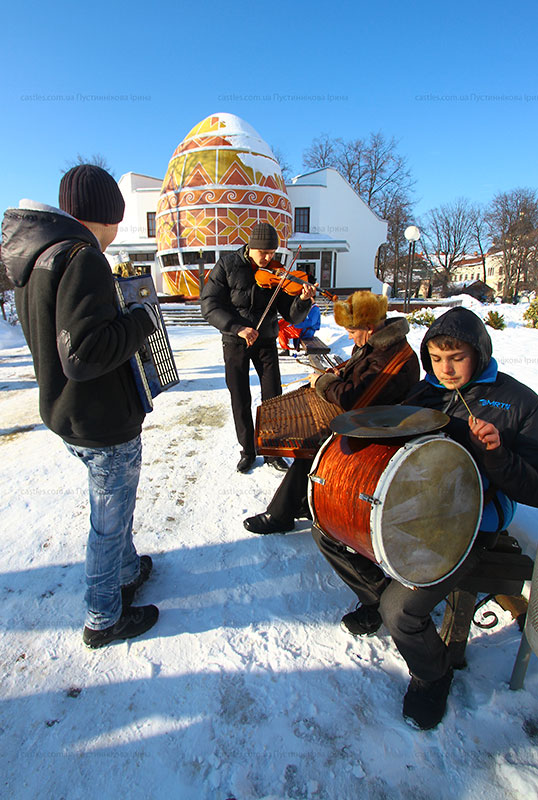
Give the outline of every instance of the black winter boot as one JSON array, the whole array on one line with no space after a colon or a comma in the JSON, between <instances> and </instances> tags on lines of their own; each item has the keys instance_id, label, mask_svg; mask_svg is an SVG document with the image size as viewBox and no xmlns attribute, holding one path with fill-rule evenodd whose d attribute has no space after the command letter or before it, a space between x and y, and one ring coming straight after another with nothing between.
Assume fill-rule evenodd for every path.
<instances>
[{"instance_id":1,"label":"black winter boot","mask_svg":"<svg viewBox=\"0 0 538 800\"><path fill-rule=\"evenodd\" d=\"M147 632L157 621L159 613L157 606L151 605L139 607L129 607L114 625L102 630L97 630L85 627L83 633L83 642L89 649L96 649L115 641L133 638Z\"/></svg>"},{"instance_id":2,"label":"black winter boot","mask_svg":"<svg viewBox=\"0 0 538 800\"><path fill-rule=\"evenodd\" d=\"M148 555L142 555L140 558L140 569L138 577L132 582L121 587L122 603L122 607L124 611L127 610L132 603L137 590L143 583L147 581L151 573L153 565L152 558Z\"/></svg>"},{"instance_id":3,"label":"black winter boot","mask_svg":"<svg viewBox=\"0 0 538 800\"><path fill-rule=\"evenodd\" d=\"M441 721L445 713L448 695L453 677L453 670L451 666L448 671L440 678L434 681L424 681L412 675L403 704L403 715L406 721L413 726L423 730L429 730L437 726Z\"/></svg>"},{"instance_id":4,"label":"black winter boot","mask_svg":"<svg viewBox=\"0 0 538 800\"><path fill-rule=\"evenodd\" d=\"M341 623L344 629L348 632L355 636L372 635L381 627L382 619L378 611L379 605L362 605L358 604L355 610L343 616Z\"/></svg>"}]
</instances>

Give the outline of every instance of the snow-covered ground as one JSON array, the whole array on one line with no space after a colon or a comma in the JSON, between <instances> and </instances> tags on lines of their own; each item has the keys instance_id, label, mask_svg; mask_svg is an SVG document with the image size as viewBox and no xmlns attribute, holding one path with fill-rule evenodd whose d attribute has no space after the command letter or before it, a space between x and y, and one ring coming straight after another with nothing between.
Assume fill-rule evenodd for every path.
<instances>
[{"instance_id":1,"label":"snow-covered ground","mask_svg":"<svg viewBox=\"0 0 538 800\"><path fill-rule=\"evenodd\" d=\"M404 724L400 710L409 675L384 627L378 636L356 641L339 628L340 615L353 606L354 598L319 555L304 520L290 534L262 537L249 534L242 525L243 517L263 511L282 476L260 462L249 475L235 472L238 452L224 380L220 336L211 328L169 328L182 383L157 399L143 431L144 458L135 523L137 548L154 558L154 574L139 594L139 601L156 603L162 611L157 625L144 637L91 652L80 643L84 609L84 555L88 515L85 471L39 420L33 366L20 329L0 324L1 602L1 783L5 798L177 798L181 800L354 800L360 798L529 800L538 796L538 669L533 655L522 692L511 692L507 685L521 637L509 614L496 607L501 623L491 631L473 628L466 670L456 673L445 720L434 732L419 732ZM501 368L538 391L538 332L522 327L523 306L495 306L509 324L504 331L490 331ZM511 530L533 555L538 542L538 510L520 506ZM321 336L345 357L351 346L344 332L325 316ZM308 373L308 369L288 359L281 363L284 383ZM416 350L426 329L414 327L409 340ZM260 400L257 380L252 376L254 406ZM489 307L466 301L484 317Z\"/></svg>"}]
</instances>

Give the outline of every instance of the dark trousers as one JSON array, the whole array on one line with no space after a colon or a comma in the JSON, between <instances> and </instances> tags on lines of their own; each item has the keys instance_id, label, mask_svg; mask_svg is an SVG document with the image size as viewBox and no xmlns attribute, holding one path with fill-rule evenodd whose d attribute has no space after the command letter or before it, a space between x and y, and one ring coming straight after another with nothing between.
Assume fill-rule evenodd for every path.
<instances>
[{"instance_id":1,"label":"dark trousers","mask_svg":"<svg viewBox=\"0 0 538 800\"><path fill-rule=\"evenodd\" d=\"M267 507L267 511L279 521L292 523L299 513L307 504L308 476L312 467L313 459L296 459L286 473L275 494Z\"/></svg>"},{"instance_id":2,"label":"dark trousers","mask_svg":"<svg viewBox=\"0 0 538 800\"><path fill-rule=\"evenodd\" d=\"M231 396L232 410L236 432L242 455L255 455L254 426L252 416L249 372L251 360L260 380L262 401L282 394L276 339L259 339L249 348L241 337L237 337L237 341L223 341L223 348L226 384Z\"/></svg>"},{"instance_id":3,"label":"dark trousers","mask_svg":"<svg viewBox=\"0 0 538 800\"><path fill-rule=\"evenodd\" d=\"M479 548L475 547L452 575L440 582L431 586L414 589L404 586L395 580L388 578L376 564L360 554L348 551L346 547L331 539L314 527L312 536L323 555L342 579L356 594L360 602L366 605L378 605L381 616L394 641L397 648L407 664L410 672L422 680L433 681L444 675L450 665L447 648L441 639L430 615L433 610L458 584L461 579L475 568L479 561Z\"/></svg>"}]
</instances>

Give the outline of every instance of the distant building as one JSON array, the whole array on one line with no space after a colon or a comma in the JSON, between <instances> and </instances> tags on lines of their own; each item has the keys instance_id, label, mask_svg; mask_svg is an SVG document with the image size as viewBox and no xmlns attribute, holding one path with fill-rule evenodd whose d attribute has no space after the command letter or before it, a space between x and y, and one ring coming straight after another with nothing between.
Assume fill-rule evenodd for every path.
<instances>
[{"instance_id":1,"label":"distant building","mask_svg":"<svg viewBox=\"0 0 538 800\"><path fill-rule=\"evenodd\" d=\"M326 168L299 175L285 186L277 162L268 146L249 124L232 114L214 114L197 124L178 146L172 157L164 180L131 172L120 177L119 185L126 203L126 211L116 239L105 253L111 262L130 260L141 271L151 271L159 293L198 296L201 275L208 272L223 252L236 249L247 242L251 227L259 221L268 221L278 230L281 241L279 256L285 264L301 248L296 266L314 275L321 287L350 292L358 288L368 288L381 293L383 284L375 277L375 262L380 245L386 240L388 223L377 216L334 168Z\"/></svg>"},{"instance_id":2,"label":"distant building","mask_svg":"<svg viewBox=\"0 0 538 800\"><path fill-rule=\"evenodd\" d=\"M483 266L482 259L479 253L475 253L463 256L456 262L451 272L451 282L462 282L479 280L483 280Z\"/></svg>"},{"instance_id":3,"label":"distant building","mask_svg":"<svg viewBox=\"0 0 538 800\"><path fill-rule=\"evenodd\" d=\"M481 255L476 252L471 255L466 255L461 258L451 272L451 279L454 283L463 282L484 281L484 269ZM504 273L502 261L502 253L491 251L486 254L485 260L486 278L485 284L493 290L494 295L500 295L503 290L503 277Z\"/></svg>"}]
</instances>

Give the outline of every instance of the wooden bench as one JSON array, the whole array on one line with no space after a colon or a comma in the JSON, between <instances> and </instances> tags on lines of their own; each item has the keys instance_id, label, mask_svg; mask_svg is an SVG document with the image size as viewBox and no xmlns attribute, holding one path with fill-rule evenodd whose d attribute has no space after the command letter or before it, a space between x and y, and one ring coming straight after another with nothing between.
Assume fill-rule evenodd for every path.
<instances>
[{"instance_id":1,"label":"wooden bench","mask_svg":"<svg viewBox=\"0 0 538 800\"><path fill-rule=\"evenodd\" d=\"M533 561L530 557L523 554L517 540L510 536L506 532L502 532L494 548L483 551L480 562L472 573L466 576L461 582L447 597L445 612L440 631L440 635L448 648L452 665L456 669L466 667L465 653L471 622L483 628L494 627L499 620L491 610L488 614L493 621L481 623L474 620L476 612L486 603L493 599L503 608L510 611L522 630L528 602L521 595L524 583L532 577ZM477 602L478 594L485 594L484 598Z\"/></svg>"},{"instance_id":2,"label":"wooden bench","mask_svg":"<svg viewBox=\"0 0 538 800\"><path fill-rule=\"evenodd\" d=\"M319 337L315 336L312 337L298 340L300 349L306 351L306 355L315 354L325 354L329 353L331 348L324 343Z\"/></svg>"}]
</instances>

